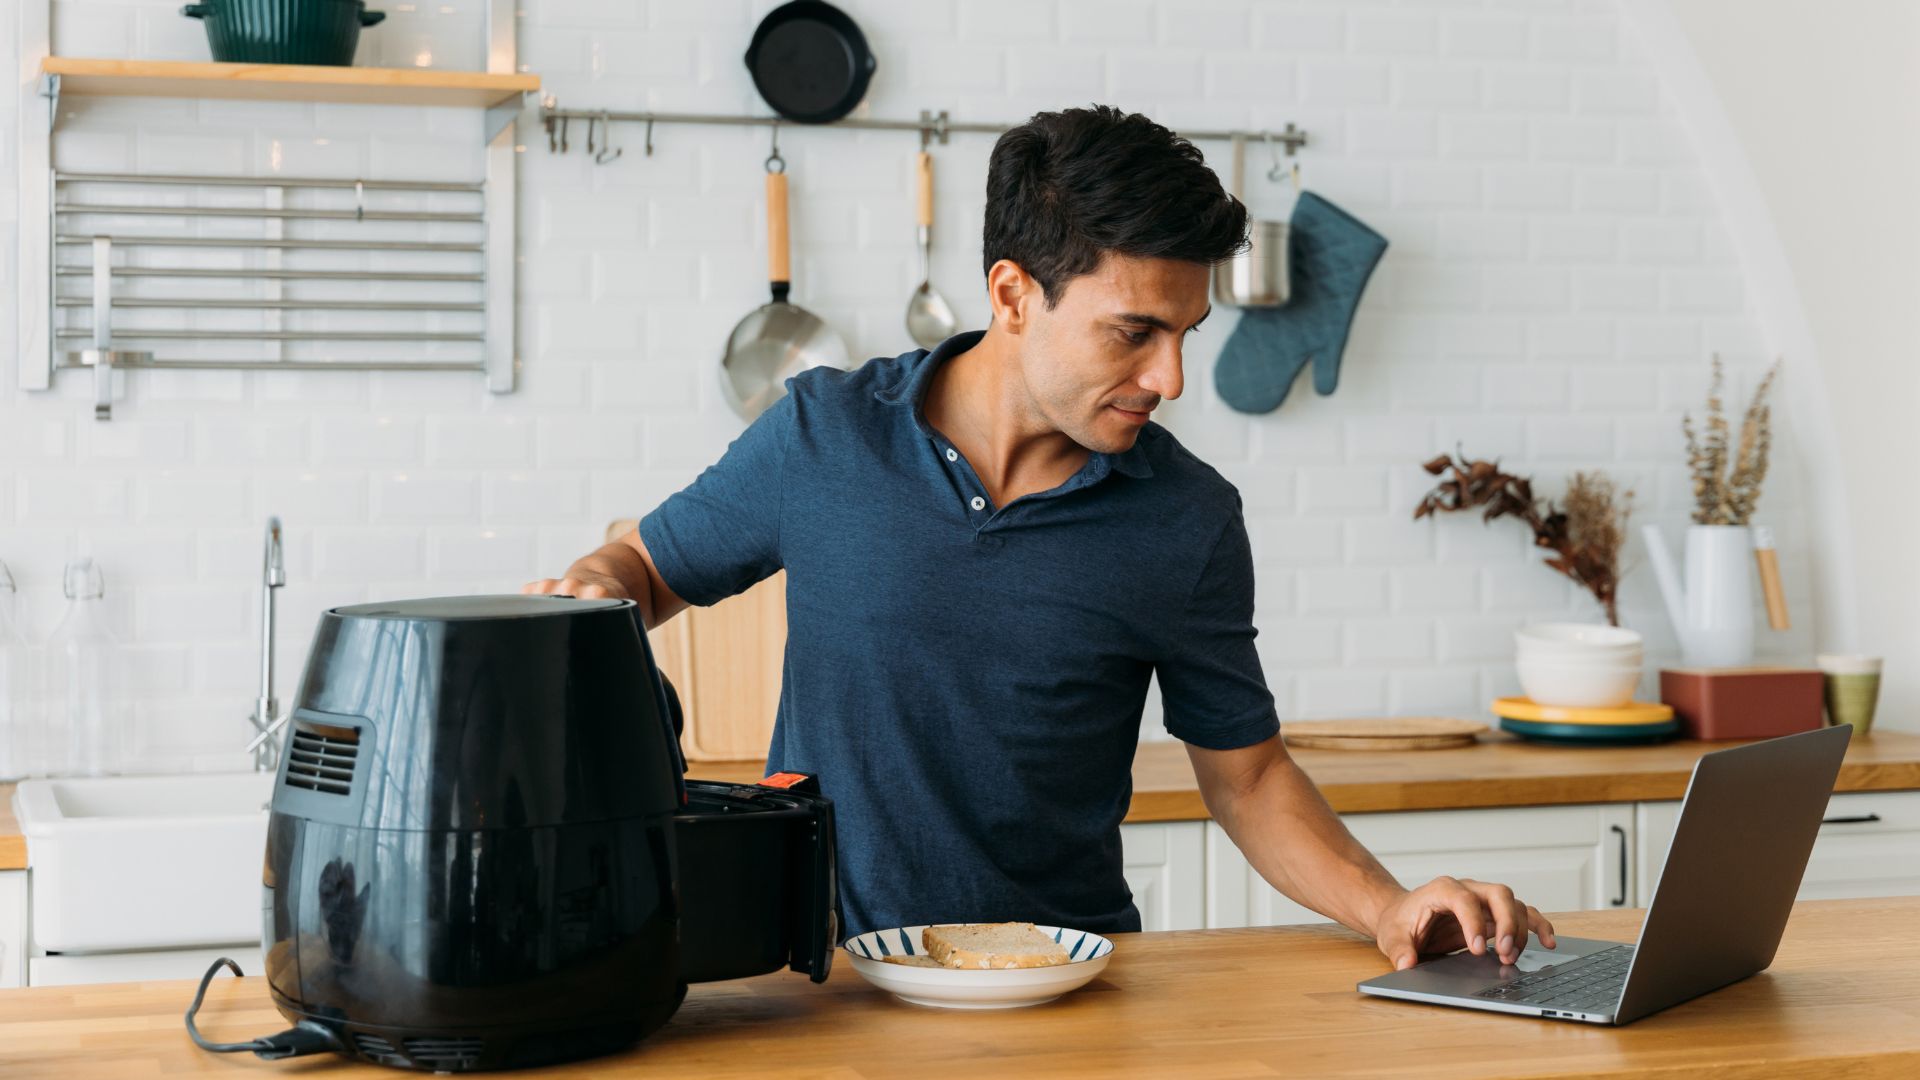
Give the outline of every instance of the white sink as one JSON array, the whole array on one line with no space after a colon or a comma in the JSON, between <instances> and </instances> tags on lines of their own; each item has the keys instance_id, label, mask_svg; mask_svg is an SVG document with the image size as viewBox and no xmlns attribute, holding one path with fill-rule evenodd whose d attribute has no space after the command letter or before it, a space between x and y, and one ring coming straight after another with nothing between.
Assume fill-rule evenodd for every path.
<instances>
[{"instance_id":1,"label":"white sink","mask_svg":"<svg viewBox=\"0 0 1920 1080\"><path fill-rule=\"evenodd\" d=\"M89 952L224 944L258 940L261 932L261 875L273 773L244 773L30 780L17 785L14 810L29 848L33 943L50 952Z\"/></svg>"}]
</instances>

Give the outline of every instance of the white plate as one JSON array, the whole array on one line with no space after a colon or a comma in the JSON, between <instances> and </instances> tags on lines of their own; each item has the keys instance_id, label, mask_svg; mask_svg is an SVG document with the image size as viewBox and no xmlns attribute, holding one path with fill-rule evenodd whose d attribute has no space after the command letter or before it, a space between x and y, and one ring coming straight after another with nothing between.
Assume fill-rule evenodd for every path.
<instances>
[{"instance_id":1,"label":"white plate","mask_svg":"<svg viewBox=\"0 0 1920 1080\"><path fill-rule=\"evenodd\" d=\"M1045 1003L1082 986L1106 968L1114 944L1102 935L1050 926L1036 927L1068 949L1070 963L1041 968L972 970L920 967L885 962L881 956L902 954L921 955L924 925L868 932L848 939L843 946L856 971L871 983L910 1003L943 1008L978 1009L1012 1008Z\"/></svg>"}]
</instances>

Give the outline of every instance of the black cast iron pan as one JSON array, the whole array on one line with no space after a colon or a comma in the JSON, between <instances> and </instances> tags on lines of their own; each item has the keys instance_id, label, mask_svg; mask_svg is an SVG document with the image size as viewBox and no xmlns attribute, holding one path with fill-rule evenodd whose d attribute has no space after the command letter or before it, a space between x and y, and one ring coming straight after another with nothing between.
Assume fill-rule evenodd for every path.
<instances>
[{"instance_id":1,"label":"black cast iron pan","mask_svg":"<svg viewBox=\"0 0 1920 1080\"><path fill-rule=\"evenodd\" d=\"M846 13L822 0L793 0L771 11L757 27L744 59L760 95L782 118L801 123L825 123L840 119L853 110L863 98L878 63L860 29Z\"/></svg>"}]
</instances>

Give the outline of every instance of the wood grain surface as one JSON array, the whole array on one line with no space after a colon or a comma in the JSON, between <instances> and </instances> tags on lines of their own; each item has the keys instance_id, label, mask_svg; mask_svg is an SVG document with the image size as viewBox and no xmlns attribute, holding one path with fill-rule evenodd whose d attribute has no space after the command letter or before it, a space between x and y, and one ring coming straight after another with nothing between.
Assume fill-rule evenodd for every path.
<instances>
[{"instance_id":1,"label":"wood grain surface","mask_svg":"<svg viewBox=\"0 0 1920 1080\"><path fill-rule=\"evenodd\" d=\"M1049 1005L1011 1011L955 1012L904 1005L866 983L843 961L823 987L790 973L694 987L676 1017L661 1031L624 1054L539 1072L543 1076L713 1080L1026 1077L1097 1078L1376 1077L1487 1080L1506 1077L1666 1077L1675 1080L1743 1080L1762 1077L1910 1078L1920 1074L1920 898L1810 902L1797 906L1771 970L1620 1029L1500 1015L1361 996L1353 985L1385 969L1372 944L1340 928L1300 927L1116 935L1114 961L1094 983ZM0 991L0 1077L80 1080L197 1076L397 1077L402 1073L325 1056L278 1063L202 1053L191 1045L180 1023L193 983L163 982ZM209 1038L236 1040L282 1029L258 975L215 982L200 1019ZM1564 933L1632 941L1641 913L1615 910L1554 917Z\"/></svg>"},{"instance_id":2,"label":"wood grain surface","mask_svg":"<svg viewBox=\"0 0 1920 1080\"><path fill-rule=\"evenodd\" d=\"M1533 743L1492 732L1473 745L1457 749L1366 753L1305 749L1291 750L1293 757L1316 782L1335 810L1343 813L1668 800L1682 798L1695 760L1704 753L1741 743L1680 741L1651 746L1567 746ZM1198 791L1183 743L1141 743L1135 758L1128 822L1203 820L1209 816ZM1852 740L1836 786L1837 791L1920 790L1920 736L1894 732L1879 732ZM764 774L761 761L701 763L690 773L698 778L751 783Z\"/></svg>"},{"instance_id":3,"label":"wood grain surface","mask_svg":"<svg viewBox=\"0 0 1920 1080\"><path fill-rule=\"evenodd\" d=\"M540 89L538 75L433 69L73 58L49 56L41 60L41 71L62 77L61 94L317 101L434 106L488 107Z\"/></svg>"}]
</instances>

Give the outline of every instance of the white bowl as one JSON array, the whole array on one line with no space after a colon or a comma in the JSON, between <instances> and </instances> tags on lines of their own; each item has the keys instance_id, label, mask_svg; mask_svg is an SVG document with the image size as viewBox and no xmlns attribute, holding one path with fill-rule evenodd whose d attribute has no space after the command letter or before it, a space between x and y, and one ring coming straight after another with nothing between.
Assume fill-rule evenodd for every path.
<instances>
[{"instance_id":1,"label":"white bowl","mask_svg":"<svg viewBox=\"0 0 1920 1080\"><path fill-rule=\"evenodd\" d=\"M940 1008L979 1009L1012 1008L1046 1003L1087 983L1105 969L1114 947L1111 941L1101 935L1051 926L1036 927L1066 947L1071 959L1068 964L1037 968L980 970L919 967L884 962L881 956L921 954L923 925L868 932L848 939L843 946L855 970L869 982L907 1002Z\"/></svg>"},{"instance_id":2,"label":"white bowl","mask_svg":"<svg viewBox=\"0 0 1920 1080\"><path fill-rule=\"evenodd\" d=\"M1623 664L1567 663L1522 656L1515 662L1519 681L1526 694L1537 704L1566 707L1615 707L1631 702L1641 674L1641 666L1637 661Z\"/></svg>"},{"instance_id":3,"label":"white bowl","mask_svg":"<svg viewBox=\"0 0 1920 1080\"><path fill-rule=\"evenodd\" d=\"M1562 652L1615 652L1641 649L1643 642L1641 635L1632 630L1600 624L1562 623L1543 623L1524 626L1515 631L1516 644L1520 649Z\"/></svg>"},{"instance_id":4,"label":"white bowl","mask_svg":"<svg viewBox=\"0 0 1920 1080\"><path fill-rule=\"evenodd\" d=\"M1577 652L1533 649L1522 647L1516 652L1516 660L1564 666L1599 668L1610 668L1627 666L1640 667L1645 657L1640 649L1599 652Z\"/></svg>"}]
</instances>

